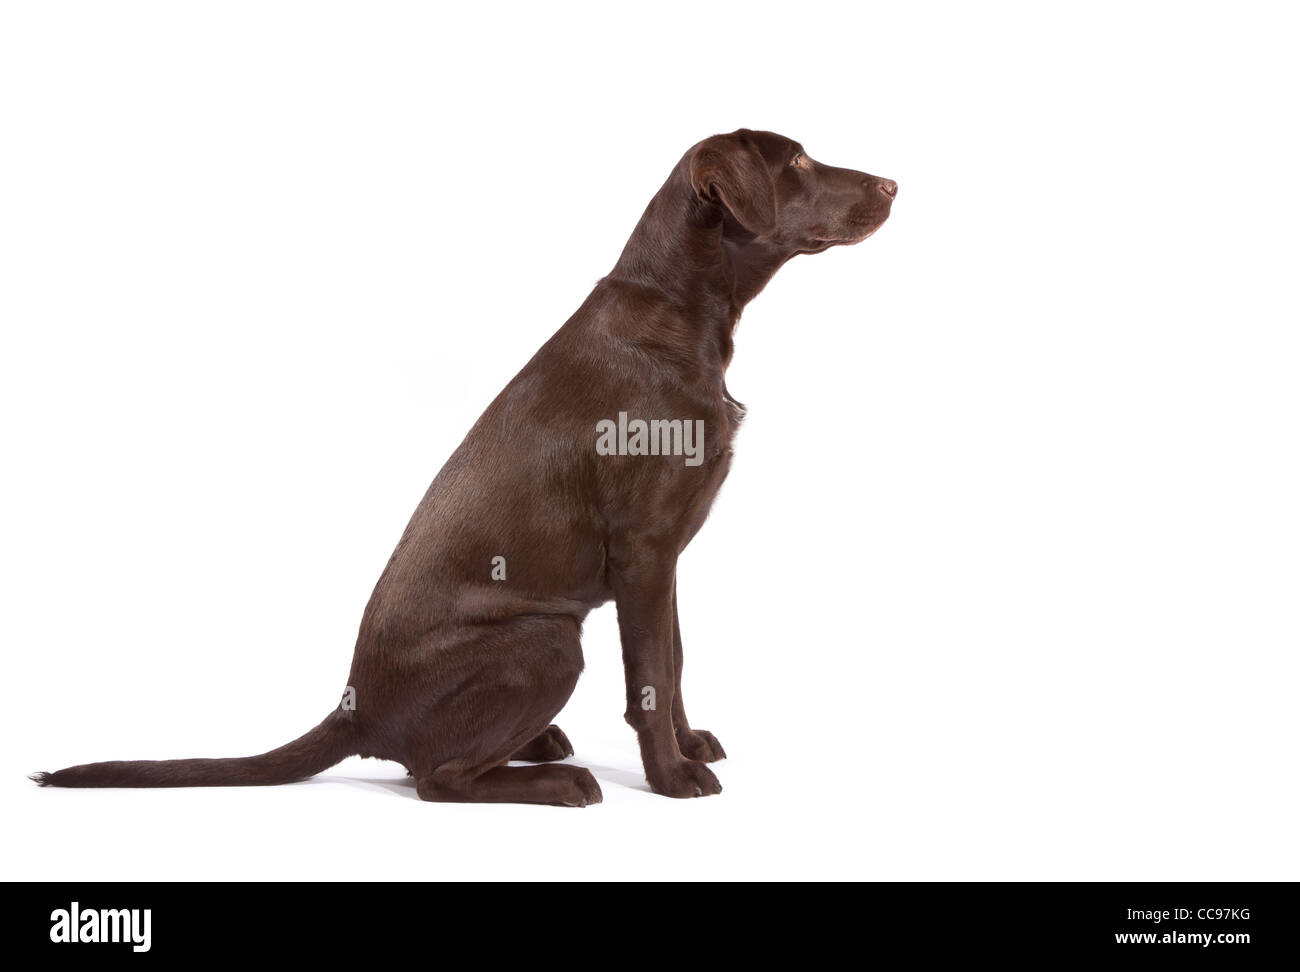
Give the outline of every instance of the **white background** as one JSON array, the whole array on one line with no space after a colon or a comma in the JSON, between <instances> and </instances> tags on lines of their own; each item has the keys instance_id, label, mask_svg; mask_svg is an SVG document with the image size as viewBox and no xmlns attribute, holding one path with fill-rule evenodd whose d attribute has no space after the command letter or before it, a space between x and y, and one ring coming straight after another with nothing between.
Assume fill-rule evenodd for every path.
<instances>
[{"instance_id":1,"label":"white background","mask_svg":"<svg viewBox=\"0 0 1300 972\"><path fill-rule=\"evenodd\" d=\"M4 877L77 879L410 878L1298 879L1297 677L1300 498L1294 24L1268 4L788 4L522 5L210 3L6 5L0 27L0 279L3 413ZM298 736L338 702L363 604L418 498L479 412L609 269L646 203L692 142L745 125L799 138L815 158L899 180L892 220L866 244L792 262L744 314L728 385L750 407L730 481L679 569L688 712L727 747L720 797L678 802L648 793L624 710L614 607L592 614L585 633L587 672L559 721L604 786L605 804L588 810L421 804L399 766L352 759L306 784L269 789L149 791L38 790L24 774L97 759L255 754Z\"/></svg>"}]
</instances>

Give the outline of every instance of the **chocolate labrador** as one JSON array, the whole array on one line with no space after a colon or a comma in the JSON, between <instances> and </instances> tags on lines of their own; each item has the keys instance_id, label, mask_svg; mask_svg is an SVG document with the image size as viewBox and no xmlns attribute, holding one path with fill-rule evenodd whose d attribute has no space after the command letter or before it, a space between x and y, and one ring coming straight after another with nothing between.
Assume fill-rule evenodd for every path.
<instances>
[{"instance_id":1,"label":"chocolate labrador","mask_svg":"<svg viewBox=\"0 0 1300 972\"><path fill-rule=\"evenodd\" d=\"M270 785L302 780L356 754L401 762L415 779L418 796L429 801L510 802L582 806L602 800L598 782L586 768L557 762L574 753L564 733L550 722L569 699L584 665L579 633L587 612L613 598L617 609L626 679L626 719L636 731L647 780L654 792L678 798L715 794L722 788L707 764L726 755L713 734L690 726L681 695L682 641L677 620L675 570L678 557L700 527L729 468L732 438L745 412L724 386L738 316L780 267L794 256L861 242L885 223L898 188L894 181L816 162L796 142L773 133L743 130L707 138L687 151L648 206L612 271L489 406L431 484L376 585L362 618L347 690L340 706L303 737L262 755L240 758L91 763L33 776L39 784L70 787L132 787Z\"/></svg>"}]
</instances>

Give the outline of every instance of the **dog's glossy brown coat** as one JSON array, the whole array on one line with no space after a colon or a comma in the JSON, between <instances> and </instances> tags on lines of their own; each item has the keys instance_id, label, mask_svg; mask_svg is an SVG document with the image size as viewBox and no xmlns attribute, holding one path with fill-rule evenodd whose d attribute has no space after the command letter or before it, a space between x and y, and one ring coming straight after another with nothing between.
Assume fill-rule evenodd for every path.
<instances>
[{"instance_id":1,"label":"dog's glossy brown coat","mask_svg":"<svg viewBox=\"0 0 1300 972\"><path fill-rule=\"evenodd\" d=\"M721 785L706 764L726 755L712 734L690 727L681 697L682 645L676 610L676 559L701 526L730 465L732 437L745 411L724 387L735 326L743 308L791 256L858 242L883 225L898 187L891 181L814 162L791 140L771 133L744 130L703 140L686 153L650 204L611 273L489 406L433 482L411 520L364 610L349 682L356 707L341 707L300 739L258 757L93 763L35 776L41 784L64 786L270 785L304 779L353 754L393 759L408 767L424 800L497 801L583 805L601 800L600 788L588 770L559 762L573 750L552 719L566 703L583 668L580 628L589 610L613 598L617 606L627 686L626 718L637 733L647 778L654 791L678 798L718 793ZM623 412L634 418L704 420L704 461L687 465L681 456L597 455L596 424ZM504 557L506 580L492 577L496 557Z\"/></svg>"}]
</instances>

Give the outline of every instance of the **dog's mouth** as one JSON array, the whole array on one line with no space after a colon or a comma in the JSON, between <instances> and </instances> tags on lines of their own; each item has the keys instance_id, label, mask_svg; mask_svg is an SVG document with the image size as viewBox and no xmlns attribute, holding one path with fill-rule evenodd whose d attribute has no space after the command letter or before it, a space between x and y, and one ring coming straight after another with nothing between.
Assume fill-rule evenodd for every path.
<instances>
[{"instance_id":1,"label":"dog's mouth","mask_svg":"<svg viewBox=\"0 0 1300 972\"><path fill-rule=\"evenodd\" d=\"M861 243L880 229L889 218L889 205L858 203L849 208L838 220L812 227L813 233L818 234L811 237L800 251L804 253L818 253L835 246L847 246Z\"/></svg>"},{"instance_id":2,"label":"dog's mouth","mask_svg":"<svg viewBox=\"0 0 1300 972\"><path fill-rule=\"evenodd\" d=\"M848 239L834 238L813 238L797 251L802 254L814 254L823 252L835 246L844 245L850 245L857 241Z\"/></svg>"},{"instance_id":3,"label":"dog's mouth","mask_svg":"<svg viewBox=\"0 0 1300 972\"><path fill-rule=\"evenodd\" d=\"M883 207L878 204L870 205L860 203L852 207L846 215L845 226L853 242L860 242L873 234L888 220L892 206L892 197Z\"/></svg>"},{"instance_id":4,"label":"dog's mouth","mask_svg":"<svg viewBox=\"0 0 1300 972\"><path fill-rule=\"evenodd\" d=\"M853 231L848 235L842 237L826 238L814 238L804 252L820 252L837 245L854 245L865 240L874 234L882 224L872 226Z\"/></svg>"}]
</instances>

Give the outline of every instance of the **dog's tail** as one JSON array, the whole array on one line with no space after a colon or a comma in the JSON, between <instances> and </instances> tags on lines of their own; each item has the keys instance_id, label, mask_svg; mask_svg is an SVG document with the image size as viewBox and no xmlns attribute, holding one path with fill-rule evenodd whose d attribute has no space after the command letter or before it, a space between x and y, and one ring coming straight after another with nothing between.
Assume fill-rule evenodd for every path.
<instances>
[{"instance_id":1,"label":"dog's tail","mask_svg":"<svg viewBox=\"0 0 1300 972\"><path fill-rule=\"evenodd\" d=\"M79 787L153 787L273 785L300 781L321 772L359 751L350 711L335 710L319 725L290 743L260 755L235 758L202 758L153 761L112 761L83 764L55 771L34 773L30 778L40 786Z\"/></svg>"}]
</instances>

